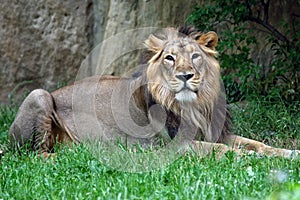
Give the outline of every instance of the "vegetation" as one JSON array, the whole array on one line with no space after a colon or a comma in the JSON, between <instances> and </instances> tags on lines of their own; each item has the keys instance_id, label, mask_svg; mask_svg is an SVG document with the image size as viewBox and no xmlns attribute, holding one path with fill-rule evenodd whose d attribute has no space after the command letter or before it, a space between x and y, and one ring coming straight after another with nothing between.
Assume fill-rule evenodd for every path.
<instances>
[{"instance_id":1,"label":"vegetation","mask_svg":"<svg viewBox=\"0 0 300 200\"><path fill-rule=\"evenodd\" d=\"M182 157L166 168L147 173L128 173L115 171L104 166L91 156L92 155L80 146L75 149L63 149L58 152L58 157L53 160L44 160L32 154L21 157L10 153L2 158L0 168L0 198L7 199L124 199L238 199L247 198L262 199L271 194L276 197L276 193L282 193L286 196L291 196L297 192L299 197L299 160L292 161L284 159L249 156L238 159L233 155L229 154L219 161L211 157L199 158L192 154Z\"/></svg>"},{"instance_id":2,"label":"vegetation","mask_svg":"<svg viewBox=\"0 0 300 200\"><path fill-rule=\"evenodd\" d=\"M103 164L97 159L83 146L79 146L72 148L63 147L57 150L57 157L47 160L42 159L31 152L24 152L20 155L9 150L0 160L0 199L97 199L196 199L240 199L244 198L257 199L299 199L300 187L300 175L299 171L300 157L293 160L280 158L259 157L255 155L246 156L239 158L232 153L228 153L219 161L214 156L198 157L192 153L178 159L166 168L146 173L128 173L113 170ZM236 105L232 108L235 117L234 124L237 133L264 141L274 146L300 149L300 145L297 141L300 130L300 112L294 106L287 109L284 103L276 103L261 99L254 102L249 102L244 105ZM7 144L8 129L17 110L6 106L1 108L0 117L0 144ZM292 140L287 136L293 136ZM263 133L258 135L254 133Z\"/></svg>"},{"instance_id":3,"label":"vegetation","mask_svg":"<svg viewBox=\"0 0 300 200\"><path fill-rule=\"evenodd\" d=\"M276 2L271 0L264 1L260 0L235 0L231 1L227 0L216 0L212 2L214 3L199 5L189 17L188 22L194 24L203 31L214 30L218 32L220 39L218 50L220 54L219 58L224 74L223 78L228 98L230 102L238 101L245 98L249 99L252 96L262 95L274 98L278 97L286 102L290 103L296 100L300 100L300 16L296 13L289 13L290 17L282 18L280 22L271 24L269 17L272 7ZM252 50L254 46L259 41L265 41L266 52L258 52L262 54L271 53L273 58L270 63L260 63L252 58L254 54ZM292 1L293 5L300 6L299 1ZM259 38L262 34L264 38Z\"/></svg>"}]
</instances>

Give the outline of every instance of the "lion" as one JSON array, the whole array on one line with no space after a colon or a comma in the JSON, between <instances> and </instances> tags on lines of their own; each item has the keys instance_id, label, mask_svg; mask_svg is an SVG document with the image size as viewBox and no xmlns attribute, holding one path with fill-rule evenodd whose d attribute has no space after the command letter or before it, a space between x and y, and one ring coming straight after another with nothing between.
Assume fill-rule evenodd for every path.
<instances>
[{"instance_id":1,"label":"lion","mask_svg":"<svg viewBox=\"0 0 300 200\"><path fill-rule=\"evenodd\" d=\"M222 89L220 74L220 65L216 58L217 54L216 48L218 41L218 36L214 31L206 32L197 31L194 27L167 28L160 32L151 34L144 43L150 56L145 67L136 75L130 78L122 78L110 75L89 77L50 93L42 89L37 89L31 92L21 105L8 133L12 145L19 147L29 143L31 149L47 157L53 153L53 147L57 144L77 144L90 139L100 138L106 141L121 139L129 143L139 143L145 146L154 144L158 145L160 138L165 138L166 143L178 138L188 142L188 149L209 153L215 148L222 155L228 151L233 151L240 155L244 152L256 152L261 155L291 157L300 153L298 150L291 150L271 147L261 142L235 135L231 131L231 118ZM162 134L163 129L168 136Z\"/></svg>"}]
</instances>

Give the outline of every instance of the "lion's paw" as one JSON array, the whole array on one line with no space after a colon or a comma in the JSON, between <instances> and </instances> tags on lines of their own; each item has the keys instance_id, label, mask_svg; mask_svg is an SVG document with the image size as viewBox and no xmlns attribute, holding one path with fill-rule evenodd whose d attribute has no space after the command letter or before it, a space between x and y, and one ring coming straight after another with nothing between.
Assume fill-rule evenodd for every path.
<instances>
[{"instance_id":1,"label":"lion's paw","mask_svg":"<svg viewBox=\"0 0 300 200\"><path fill-rule=\"evenodd\" d=\"M285 157L289 158L294 159L298 158L300 155L300 150L287 150L287 153Z\"/></svg>"}]
</instances>

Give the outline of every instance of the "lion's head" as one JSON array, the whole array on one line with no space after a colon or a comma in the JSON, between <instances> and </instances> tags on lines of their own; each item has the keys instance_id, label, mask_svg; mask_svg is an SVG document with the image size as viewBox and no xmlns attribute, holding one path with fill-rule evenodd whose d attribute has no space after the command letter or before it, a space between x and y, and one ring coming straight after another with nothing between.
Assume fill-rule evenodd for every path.
<instances>
[{"instance_id":1,"label":"lion's head","mask_svg":"<svg viewBox=\"0 0 300 200\"><path fill-rule=\"evenodd\" d=\"M162 33L150 35L145 42L145 44L149 50L153 52L153 56L148 62L148 66L146 72L148 86L148 90L156 101L165 107L177 113L180 111L180 107L190 105L201 107L209 112L211 112L212 103L215 101L219 94L220 88L220 67L214 56L218 55L215 50L218 40L218 35L214 32L203 33L197 31L192 27L179 29L169 28L165 29Z\"/></svg>"}]
</instances>

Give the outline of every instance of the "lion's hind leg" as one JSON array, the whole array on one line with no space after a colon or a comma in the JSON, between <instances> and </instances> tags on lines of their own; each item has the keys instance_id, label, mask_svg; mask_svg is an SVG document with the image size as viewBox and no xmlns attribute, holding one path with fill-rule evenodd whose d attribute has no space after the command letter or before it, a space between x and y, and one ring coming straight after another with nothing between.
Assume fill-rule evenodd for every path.
<instances>
[{"instance_id":1,"label":"lion's hind leg","mask_svg":"<svg viewBox=\"0 0 300 200\"><path fill-rule=\"evenodd\" d=\"M290 150L281 148L277 148L269 146L261 142L243 137L235 135L228 135L223 142L235 149L241 149L249 152L255 152L261 155L276 156L284 157L289 158L293 158L299 155L300 151L298 150Z\"/></svg>"},{"instance_id":2,"label":"lion's hind leg","mask_svg":"<svg viewBox=\"0 0 300 200\"><path fill-rule=\"evenodd\" d=\"M9 136L10 140L14 147L20 147L29 144L32 149L39 152L47 157L47 153L49 153L53 147L56 139L56 136L53 130L53 126L55 126L56 120L54 116L55 110L54 111L53 99L50 93L42 89L38 89L31 92L24 101L20 107L16 117L13 123L10 128L9 132Z\"/></svg>"}]
</instances>

